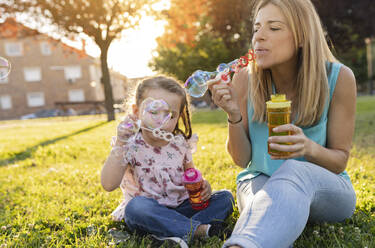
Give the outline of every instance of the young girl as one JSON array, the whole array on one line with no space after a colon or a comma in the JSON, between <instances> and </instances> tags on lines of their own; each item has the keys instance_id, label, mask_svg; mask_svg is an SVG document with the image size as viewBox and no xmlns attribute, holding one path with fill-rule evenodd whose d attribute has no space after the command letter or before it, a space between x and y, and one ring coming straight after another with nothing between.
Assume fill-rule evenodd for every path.
<instances>
[{"instance_id":1,"label":"young girl","mask_svg":"<svg viewBox=\"0 0 375 248\"><path fill-rule=\"evenodd\" d=\"M221 230L221 224L227 216L233 212L233 195L228 191L224 190L211 194L210 184L204 179L202 194L202 201L210 200L207 208L199 211L192 209L188 199L188 194L182 182L182 176L185 169L194 167L192 160L190 140L192 133L188 103L185 91L178 82L171 78L162 76L157 76L145 80L138 85L136 92L136 104L132 105L133 114L127 116L124 121L120 123L117 129L117 136L110 154L104 164L101 176L101 182L104 189L108 191L112 191L120 186L124 194L124 200L121 204L112 214L115 220L124 220L130 229L152 234L158 239L162 240L166 238L179 242L182 247L187 247L186 243L194 237L201 237L217 235ZM146 123L144 116L145 111L150 111L150 108L162 115L161 121L154 119L154 123L159 121L160 126L156 131ZM179 128L179 119L184 124L184 132ZM143 117L139 131L135 128ZM145 103L151 103L151 107L145 107Z\"/></svg>"}]
</instances>

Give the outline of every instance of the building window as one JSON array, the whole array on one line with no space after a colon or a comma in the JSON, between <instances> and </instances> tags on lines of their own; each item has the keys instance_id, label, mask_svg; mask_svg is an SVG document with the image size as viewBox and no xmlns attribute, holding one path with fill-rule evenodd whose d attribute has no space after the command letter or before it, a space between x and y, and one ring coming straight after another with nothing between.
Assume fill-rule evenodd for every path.
<instances>
[{"instance_id":1,"label":"building window","mask_svg":"<svg viewBox=\"0 0 375 248\"><path fill-rule=\"evenodd\" d=\"M80 66L67 66L63 68L65 69L64 70L65 78L68 82L73 83L79 78L81 78L82 75L81 68Z\"/></svg>"},{"instance_id":2,"label":"building window","mask_svg":"<svg viewBox=\"0 0 375 248\"><path fill-rule=\"evenodd\" d=\"M30 82L41 81L41 69L38 67L31 67L27 68L24 68L24 75L25 81Z\"/></svg>"},{"instance_id":3,"label":"building window","mask_svg":"<svg viewBox=\"0 0 375 248\"><path fill-rule=\"evenodd\" d=\"M28 106L31 107L36 107L45 105L44 94L43 92L29 92L31 93L27 93L27 98Z\"/></svg>"},{"instance_id":4,"label":"building window","mask_svg":"<svg viewBox=\"0 0 375 248\"><path fill-rule=\"evenodd\" d=\"M50 44L46 41L42 42L41 41L40 46L42 55L51 55L52 53Z\"/></svg>"},{"instance_id":5,"label":"building window","mask_svg":"<svg viewBox=\"0 0 375 248\"><path fill-rule=\"evenodd\" d=\"M77 89L73 90L69 90L69 101L72 102L81 102L85 101L84 91L81 89Z\"/></svg>"},{"instance_id":6,"label":"building window","mask_svg":"<svg viewBox=\"0 0 375 248\"><path fill-rule=\"evenodd\" d=\"M8 76L3 78L3 75L5 75L9 72L8 71L6 68L0 68L0 84L4 83L8 83L8 79L9 75Z\"/></svg>"},{"instance_id":7,"label":"building window","mask_svg":"<svg viewBox=\"0 0 375 248\"><path fill-rule=\"evenodd\" d=\"M22 56L23 54L23 47L21 42L12 42L10 43L5 43L5 50L7 55L10 56Z\"/></svg>"},{"instance_id":8,"label":"building window","mask_svg":"<svg viewBox=\"0 0 375 248\"><path fill-rule=\"evenodd\" d=\"M9 109L13 108L12 107L12 103L11 98L9 95L4 95L0 96L0 108L4 110Z\"/></svg>"}]
</instances>

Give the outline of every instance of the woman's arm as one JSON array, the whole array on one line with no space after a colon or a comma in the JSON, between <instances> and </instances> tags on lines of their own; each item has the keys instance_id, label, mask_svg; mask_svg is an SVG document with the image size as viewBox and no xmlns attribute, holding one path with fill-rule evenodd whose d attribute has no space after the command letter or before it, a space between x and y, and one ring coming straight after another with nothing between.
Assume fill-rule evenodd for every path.
<instances>
[{"instance_id":1,"label":"woman's arm","mask_svg":"<svg viewBox=\"0 0 375 248\"><path fill-rule=\"evenodd\" d=\"M212 93L212 97L215 104L222 108L228 114L228 120L237 124L232 124L228 122L228 136L226 145L228 152L231 156L234 162L241 167L246 168L246 167L251 159L251 145L249 137L247 108L249 76L247 69L243 69L234 75L233 80L230 84L221 83L215 82L209 86ZM241 119L242 117L242 121L238 122Z\"/></svg>"},{"instance_id":2,"label":"woman's arm","mask_svg":"<svg viewBox=\"0 0 375 248\"><path fill-rule=\"evenodd\" d=\"M356 85L355 78L351 70L347 66L342 66L338 77L336 85L330 105L328 116L327 131L327 148L320 145L307 138L303 133L302 129L291 124L280 126L274 129L275 132L291 131L295 134L288 136L274 136L269 138L270 146L274 149L282 151L289 151L293 154L283 157L278 157L272 156L273 159L285 159L303 156L310 162L317 164L337 174L343 172L346 167L351 147L354 130L355 121L356 99ZM281 145L276 143L290 142L294 145Z\"/></svg>"},{"instance_id":3,"label":"woman's arm","mask_svg":"<svg viewBox=\"0 0 375 248\"><path fill-rule=\"evenodd\" d=\"M332 98L328 115L327 132L327 148L314 144L310 153L306 154L306 159L311 162L318 164L327 169L335 173L340 173L345 170L350 153L354 131L356 106L356 81L353 72L348 67L343 66L340 71L334 93Z\"/></svg>"}]
</instances>

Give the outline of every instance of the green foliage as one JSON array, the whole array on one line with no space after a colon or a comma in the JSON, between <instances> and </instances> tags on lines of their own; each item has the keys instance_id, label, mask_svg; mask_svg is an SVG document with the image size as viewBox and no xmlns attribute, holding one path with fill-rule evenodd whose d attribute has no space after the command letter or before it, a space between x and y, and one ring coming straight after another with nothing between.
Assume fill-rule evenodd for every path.
<instances>
[{"instance_id":1,"label":"green foliage","mask_svg":"<svg viewBox=\"0 0 375 248\"><path fill-rule=\"evenodd\" d=\"M207 11L200 13L200 18L193 23L189 20L181 20L190 24L181 32L172 32L175 42L183 40L181 36L196 31L195 42L177 43L176 48L159 42L156 55L150 64L153 69L157 71L174 75L184 82L195 69L207 70L207 68L215 68L219 63L228 62L246 53L250 46L252 34L252 11L254 10L255 0L234 0L230 1L216 0L206 0L201 2L208 6ZM357 81L362 86L358 89L363 91L368 78L367 73L366 51L364 39L374 34L374 18L368 18L375 15L375 8L367 8L372 5L373 0L366 0L356 1L350 0L332 1L312 0L322 21L324 27L327 33L327 38L334 51L335 56L354 71ZM220 40L222 50L211 50L210 46ZM167 19L170 26L179 25L179 21ZM214 57L210 60L201 55L202 51ZM164 36L172 36L167 31ZM204 40L207 44L199 44ZM188 66L181 69L181 65ZM186 56L180 54L187 52ZM191 6L186 6L189 11ZM222 53L228 54L222 57Z\"/></svg>"},{"instance_id":2,"label":"green foliage","mask_svg":"<svg viewBox=\"0 0 375 248\"><path fill-rule=\"evenodd\" d=\"M105 122L105 116L92 117L54 118L48 119L0 122L0 247L114 247L115 243L107 232L113 228L128 232L124 222L116 223L111 220L110 214L121 201L122 195L119 189L111 193L105 192L100 185L100 170L110 150L110 137L115 134L115 128L119 121ZM355 215L344 223L328 224L309 224L293 247L375 247L375 185L374 181L375 145L374 123L375 117L375 97L358 97L356 127L353 147L347 168L357 194L357 203ZM193 131L199 135L198 150L193 156L196 166L202 171L206 179L211 182L213 190L227 188L235 194L235 178L241 169L234 165L229 156L225 151L226 129L226 115L221 111L200 110L193 114ZM131 234L126 242L118 247L150 247L151 241L149 237ZM196 240L191 247L221 247L223 242L215 238L205 240ZM237 209L227 221L233 227L238 216Z\"/></svg>"},{"instance_id":3,"label":"green foliage","mask_svg":"<svg viewBox=\"0 0 375 248\"><path fill-rule=\"evenodd\" d=\"M210 34L206 34L201 36L193 47L183 43L179 43L174 47L171 48L160 46L156 49L158 56L154 57L150 63L150 66L155 70L165 74L172 75L184 82L195 70L199 69L207 71L214 71L219 64L223 62L229 62L233 59L229 50L225 46L221 38L216 38Z\"/></svg>"}]
</instances>

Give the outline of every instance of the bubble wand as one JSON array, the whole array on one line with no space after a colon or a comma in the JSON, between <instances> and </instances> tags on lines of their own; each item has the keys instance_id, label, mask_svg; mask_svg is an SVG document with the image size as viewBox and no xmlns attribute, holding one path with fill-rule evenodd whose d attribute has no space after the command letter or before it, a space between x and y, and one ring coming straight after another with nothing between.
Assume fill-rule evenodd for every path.
<instances>
[{"instance_id":1,"label":"bubble wand","mask_svg":"<svg viewBox=\"0 0 375 248\"><path fill-rule=\"evenodd\" d=\"M198 98L204 95L208 88L207 81L211 79L219 79L225 83L229 83L231 79L231 73L235 73L241 68L248 66L251 61L255 61L255 56L254 52L251 48L246 55L240 57L240 58L230 62L228 64L222 63L218 65L216 71L212 72L205 71L199 70L195 71L185 82L184 86L189 94L193 97Z\"/></svg>"}]
</instances>

